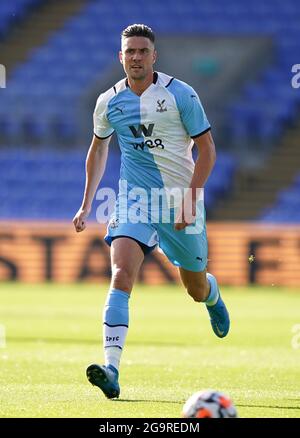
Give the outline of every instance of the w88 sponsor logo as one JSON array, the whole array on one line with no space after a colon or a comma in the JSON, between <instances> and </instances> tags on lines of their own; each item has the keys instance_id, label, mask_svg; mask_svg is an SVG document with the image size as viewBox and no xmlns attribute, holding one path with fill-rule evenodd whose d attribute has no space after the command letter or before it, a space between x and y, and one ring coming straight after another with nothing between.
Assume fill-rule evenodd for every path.
<instances>
[{"instance_id":1,"label":"w88 sponsor logo","mask_svg":"<svg viewBox=\"0 0 300 438\"><path fill-rule=\"evenodd\" d=\"M138 149L144 150L145 147L151 148L155 148L155 147L159 148L164 149L164 144L162 143L162 139L157 138L157 139L152 140L150 139L143 142L137 143L131 143L133 146L135 150L139 150Z\"/></svg>"},{"instance_id":2,"label":"w88 sponsor logo","mask_svg":"<svg viewBox=\"0 0 300 438\"><path fill-rule=\"evenodd\" d=\"M131 132L136 139L141 137L143 133L144 138L145 137L151 137L153 133L154 125L153 123L147 126L143 124L136 126L131 125L129 128ZM144 148L146 147L151 148L155 148L155 147L159 148L164 149L164 144L162 143L162 139L158 138L154 139L155 140L149 139L148 140L141 142L136 143L138 142L131 143L133 146L135 150L141 149L142 150L146 149Z\"/></svg>"}]
</instances>

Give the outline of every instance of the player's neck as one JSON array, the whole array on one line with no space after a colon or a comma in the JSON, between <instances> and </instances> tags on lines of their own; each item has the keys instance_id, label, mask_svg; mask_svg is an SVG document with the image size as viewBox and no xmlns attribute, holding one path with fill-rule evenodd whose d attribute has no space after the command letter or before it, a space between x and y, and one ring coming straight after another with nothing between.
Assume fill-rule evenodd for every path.
<instances>
[{"instance_id":1,"label":"player's neck","mask_svg":"<svg viewBox=\"0 0 300 438\"><path fill-rule=\"evenodd\" d=\"M153 82L153 76L154 72L153 72L150 74L145 78L141 80L137 79L134 79L127 77L128 84L130 88L133 92L139 96L141 96L144 92Z\"/></svg>"}]
</instances>

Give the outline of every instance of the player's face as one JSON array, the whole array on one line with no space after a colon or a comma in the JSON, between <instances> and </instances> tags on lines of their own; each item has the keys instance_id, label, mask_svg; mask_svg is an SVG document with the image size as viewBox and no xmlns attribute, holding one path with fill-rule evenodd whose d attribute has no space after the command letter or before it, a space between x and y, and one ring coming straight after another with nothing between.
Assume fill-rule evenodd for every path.
<instances>
[{"instance_id":1,"label":"player's face","mask_svg":"<svg viewBox=\"0 0 300 438\"><path fill-rule=\"evenodd\" d=\"M122 51L119 52L119 58L127 75L130 79L139 80L144 80L147 76L152 75L153 69L153 65L156 59L156 51L152 42L148 38L144 37L140 37L134 36L135 37L123 38L122 41Z\"/></svg>"}]
</instances>

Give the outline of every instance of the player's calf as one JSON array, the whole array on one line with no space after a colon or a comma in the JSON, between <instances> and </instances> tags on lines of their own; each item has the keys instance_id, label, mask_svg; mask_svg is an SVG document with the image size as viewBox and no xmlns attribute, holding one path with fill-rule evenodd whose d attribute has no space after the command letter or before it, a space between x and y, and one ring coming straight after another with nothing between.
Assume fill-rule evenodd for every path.
<instances>
[{"instance_id":1,"label":"player's calf","mask_svg":"<svg viewBox=\"0 0 300 438\"><path fill-rule=\"evenodd\" d=\"M181 278L186 289L188 294L192 297L194 301L199 302L205 302L209 294L210 289L210 285L207 279L206 275L206 271L201 272L197 272L187 271L182 269L180 270Z\"/></svg>"}]
</instances>

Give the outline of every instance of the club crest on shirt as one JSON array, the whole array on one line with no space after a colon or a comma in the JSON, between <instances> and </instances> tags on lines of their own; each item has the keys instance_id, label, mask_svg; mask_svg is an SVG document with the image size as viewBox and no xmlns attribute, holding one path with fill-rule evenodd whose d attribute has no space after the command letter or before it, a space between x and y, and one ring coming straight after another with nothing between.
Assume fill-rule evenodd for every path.
<instances>
[{"instance_id":1,"label":"club crest on shirt","mask_svg":"<svg viewBox=\"0 0 300 438\"><path fill-rule=\"evenodd\" d=\"M165 99L161 101L159 100L157 100L157 105L156 112L160 112L161 113L167 111L166 102L165 104Z\"/></svg>"},{"instance_id":2,"label":"club crest on shirt","mask_svg":"<svg viewBox=\"0 0 300 438\"><path fill-rule=\"evenodd\" d=\"M114 229L118 227L119 225L119 219L117 218L112 218L109 223L109 227L112 229Z\"/></svg>"}]
</instances>

